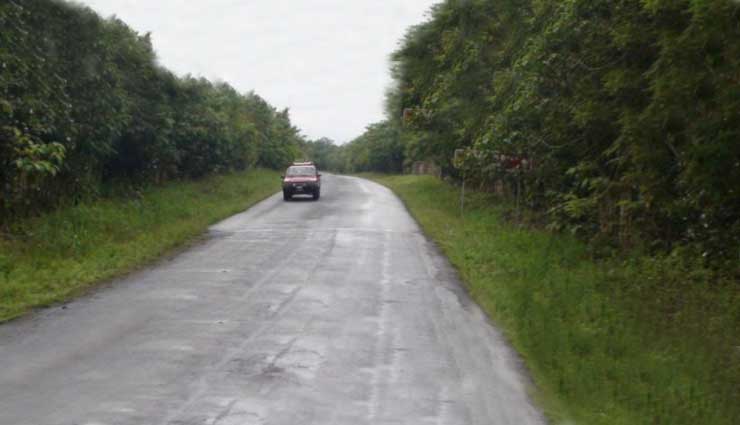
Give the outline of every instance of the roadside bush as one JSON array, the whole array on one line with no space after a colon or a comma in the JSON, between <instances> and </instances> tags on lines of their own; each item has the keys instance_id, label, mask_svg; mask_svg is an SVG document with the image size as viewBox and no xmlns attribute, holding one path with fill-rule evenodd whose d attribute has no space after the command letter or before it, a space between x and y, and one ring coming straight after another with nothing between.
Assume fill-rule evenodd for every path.
<instances>
[{"instance_id":1,"label":"roadside bush","mask_svg":"<svg viewBox=\"0 0 740 425\"><path fill-rule=\"evenodd\" d=\"M398 50L392 55L395 86L388 94L388 125L397 129L405 161L433 160L442 166L444 173L487 187L517 196L531 208L541 211L551 226L622 248L641 246L655 252L683 251L717 267L736 272L740 251L740 90L737 71L740 67L740 2L729 0L571 0L556 2L531 1L446 0L434 6L428 20L410 29ZM345 149L349 169L385 171L367 163L368 149ZM464 149L461 172L452 167L454 152Z\"/></svg>"},{"instance_id":2,"label":"roadside bush","mask_svg":"<svg viewBox=\"0 0 740 425\"><path fill-rule=\"evenodd\" d=\"M149 34L139 35L118 18L103 19L88 8L57 0L10 0L0 3L0 111L0 225L14 219L99 195L108 182L123 182L142 185L260 166L278 168L296 158L303 141L298 131L291 123L288 110L278 111L254 93L241 94L225 83L213 83L201 78L178 77L158 65Z\"/></svg>"}]
</instances>

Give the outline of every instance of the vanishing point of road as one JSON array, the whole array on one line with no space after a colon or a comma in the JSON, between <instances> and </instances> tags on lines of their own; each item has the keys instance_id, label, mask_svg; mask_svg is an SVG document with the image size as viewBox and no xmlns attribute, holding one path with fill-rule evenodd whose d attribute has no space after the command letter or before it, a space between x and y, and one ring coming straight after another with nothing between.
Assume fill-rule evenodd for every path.
<instances>
[{"instance_id":1,"label":"vanishing point of road","mask_svg":"<svg viewBox=\"0 0 740 425\"><path fill-rule=\"evenodd\" d=\"M400 201L386 188L359 178L325 175L321 201L301 200L284 202L279 194L212 227L206 240L154 266L107 285L82 298L0 326L0 425L349 425L378 424L517 425L544 424L544 420L527 396L527 383L516 356L463 289L455 271L418 228Z\"/></svg>"}]
</instances>

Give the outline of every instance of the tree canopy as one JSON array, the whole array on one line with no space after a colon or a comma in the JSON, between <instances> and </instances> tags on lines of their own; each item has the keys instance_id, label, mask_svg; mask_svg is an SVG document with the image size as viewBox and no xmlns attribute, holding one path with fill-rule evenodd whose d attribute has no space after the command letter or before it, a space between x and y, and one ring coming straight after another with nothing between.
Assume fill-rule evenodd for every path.
<instances>
[{"instance_id":1,"label":"tree canopy","mask_svg":"<svg viewBox=\"0 0 740 425\"><path fill-rule=\"evenodd\" d=\"M288 110L278 111L255 93L240 94L228 84L190 76L178 77L158 65L149 34L138 34L117 18L103 19L89 8L52 0L11 1L0 2L0 123L0 220L53 207L61 202L97 195L105 183L122 180L142 184L181 178L193 178L212 173L258 166L275 168L282 167L299 156L304 140L291 122Z\"/></svg>"},{"instance_id":2,"label":"tree canopy","mask_svg":"<svg viewBox=\"0 0 740 425\"><path fill-rule=\"evenodd\" d=\"M490 186L499 181L519 190L531 207L545 211L552 226L587 235L600 235L622 244L638 238L661 250L693 245L706 257L736 261L740 253L740 29L740 3L730 0L571 0L556 2L536 0L445 0L432 8L429 20L411 28L392 58L392 73L396 84L387 97L388 126L399 129L404 163L419 159L434 160L453 178L461 173L452 165L455 150L466 152L459 164L468 178ZM349 149L348 164L366 164L367 149ZM352 169L375 168L363 165Z\"/></svg>"}]
</instances>

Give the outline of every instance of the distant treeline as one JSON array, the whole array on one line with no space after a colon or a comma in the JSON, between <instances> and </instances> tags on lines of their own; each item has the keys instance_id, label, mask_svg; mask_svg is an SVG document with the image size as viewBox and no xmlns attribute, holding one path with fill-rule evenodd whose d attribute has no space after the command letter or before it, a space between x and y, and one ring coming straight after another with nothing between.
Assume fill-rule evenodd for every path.
<instances>
[{"instance_id":1,"label":"distant treeline","mask_svg":"<svg viewBox=\"0 0 740 425\"><path fill-rule=\"evenodd\" d=\"M278 111L255 93L241 94L225 83L213 83L201 78L179 77L158 65L149 35L139 35L117 18L103 19L88 8L54 0L7 0L0 3L0 221L52 208L64 202L97 196L106 185L120 182L144 184L182 178L193 178L212 173L258 166L275 168L283 166L299 156L303 140L291 122L287 110Z\"/></svg>"},{"instance_id":2,"label":"distant treeline","mask_svg":"<svg viewBox=\"0 0 740 425\"><path fill-rule=\"evenodd\" d=\"M397 85L388 94L388 122L370 128L367 134L334 154L340 167L351 172L368 169L384 171L398 163L380 158L395 158L400 150L405 164L418 159L434 160L451 176L480 182L484 187L504 189L546 214L550 225L626 245L641 241L651 248L693 247L692 251L711 260L727 260L736 267L740 252L740 2L729 0L577 0L559 1L519 0L448 0L433 7L429 20L409 30L400 48L394 53L392 71ZM383 127L392 138L379 145L373 135ZM453 167L453 156L459 148L458 167Z\"/></svg>"},{"instance_id":3,"label":"distant treeline","mask_svg":"<svg viewBox=\"0 0 740 425\"><path fill-rule=\"evenodd\" d=\"M367 172L402 173L404 164L404 145L402 144L400 128L389 121L383 121L368 126L364 134L346 144L338 146L328 139L322 139L307 143L307 152L309 157L314 159L320 167L335 171L347 173Z\"/></svg>"}]
</instances>

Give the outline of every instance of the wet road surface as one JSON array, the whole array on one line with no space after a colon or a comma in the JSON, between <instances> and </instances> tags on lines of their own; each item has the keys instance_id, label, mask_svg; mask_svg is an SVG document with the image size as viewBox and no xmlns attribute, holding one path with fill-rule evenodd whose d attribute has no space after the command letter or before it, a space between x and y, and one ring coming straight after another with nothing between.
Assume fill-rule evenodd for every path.
<instances>
[{"instance_id":1,"label":"wet road surface","mask_svg":"<svg viewBox=\"0 0 740 425\"><path fill-rule=\"evenodd\" d=\"M246 425L443 424L520 425L545 423L528 398L520 366L498 333L466 295L451 267L420 231L399 200L384 187L356 178L325 175L321 201L300 200L285 203L277 194L248 211L213 226L207 240L151 268L134 274L67 305L52 308L0 327L0 425Z\"/></svg>"}]
</instances>

